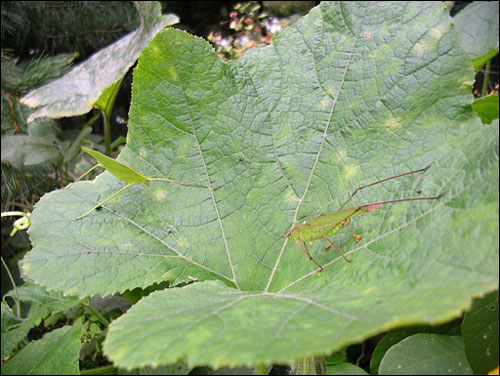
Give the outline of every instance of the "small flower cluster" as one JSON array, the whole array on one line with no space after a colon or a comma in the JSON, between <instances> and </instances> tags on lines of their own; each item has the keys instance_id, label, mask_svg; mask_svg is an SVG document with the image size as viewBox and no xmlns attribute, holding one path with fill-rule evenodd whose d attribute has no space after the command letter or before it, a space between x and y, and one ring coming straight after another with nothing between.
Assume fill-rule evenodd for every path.
<instances>
[{"instance_id":1,"label":"small flower cluster","mask_svg":"<svg viewBox=\"0 0 500 376\"><path fill-rule=\"evenodd\" d=\"M222 31L211 32L207 39L214 44L217 52L220 56L227 60L238 59L242 57L248 49L259 46L264 46L272 43L272 35L287 25L281 24L279 20L261 9L261 5L256 2L248 2L244 3L238 3L229 15L230 19L226 21L222 21L220 25L229 24L230 34L224 37Z\"/></svg>"}]
</instances>

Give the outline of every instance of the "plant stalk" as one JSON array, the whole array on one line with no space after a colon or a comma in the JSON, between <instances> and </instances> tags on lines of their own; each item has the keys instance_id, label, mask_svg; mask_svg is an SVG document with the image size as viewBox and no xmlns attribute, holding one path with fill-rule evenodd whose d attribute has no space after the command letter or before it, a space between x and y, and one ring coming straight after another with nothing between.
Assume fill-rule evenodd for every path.
<instances>
[{"instance_id":1,"label":"plant stalk","mask_svg":"<svg viewBox=\"0 0 500 376\"><path fill-rule=\"evenodd\" d=\"M291 372L292 375L326 375L326 362L324 356L314 356L312 357L303 357L298 359L293 362Z\"/></svg>"},{"instance_id":2,"label":"plant stalk","mask_svg":"<svg viewBox=\"0 0 500 376\"><path fill-rule=\"evenodd\" d=\"M488 61L485 68L483 82L481 96L482 97L486 96L488 88L490 76L491 65L491 61Z\"/></svg>"}]
</instances>

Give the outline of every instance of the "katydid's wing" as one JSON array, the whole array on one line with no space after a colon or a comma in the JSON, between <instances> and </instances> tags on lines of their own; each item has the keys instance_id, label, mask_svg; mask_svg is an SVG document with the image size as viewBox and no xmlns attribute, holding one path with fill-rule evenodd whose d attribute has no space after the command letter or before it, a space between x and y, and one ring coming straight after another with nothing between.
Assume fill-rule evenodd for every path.
<instances>
[{"instance_id":1,"label":"katydid's wing","mask_svg":"<svg viewBox=\"0 0 500 376\"><path fill-rule=\"evenodd\" d=\"M343 210L339 212L335 212L328 214L323 214L317 217L311 219L307 221L310 225L319 227L326 226L333 226L354 215L358 215L357 210L357 208L349 208ZM362 215L362 212L358 213Z\"/></svg>"},{"instance_id":2,"label":"katydid's wing","mask_svg":"<svg viewBox=\"0 0 500 376\"><path fill-rule=\"evenodd\" d=\"M81 147L84 151L96 159L101 166L107 170L112 174L118 178L128 183L144 183L145 185L149 185L149 179L136 170L117 161L97 151L85 147Z\"/></svg>"}]
</instances>

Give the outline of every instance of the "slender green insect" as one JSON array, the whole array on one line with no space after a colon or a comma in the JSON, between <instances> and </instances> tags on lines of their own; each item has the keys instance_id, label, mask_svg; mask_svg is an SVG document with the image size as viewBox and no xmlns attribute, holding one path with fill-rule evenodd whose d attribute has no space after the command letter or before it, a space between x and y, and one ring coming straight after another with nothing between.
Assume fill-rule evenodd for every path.
<instances>
[{"instance_id":1,"label":"slender green insect","mask_svg":"<svg viewBox=\"0 0 500 376\"><path fill-rule=\"evenodd\" d=\"M75 181L70 186L80 180L92 171L99 166L107 170L117 178L128 183L127 185L112 195L96 205L84 214L76 218L77 220L83 218L89 214L94 210L99 210L102 206L102 205L116 197L129 188L136 184L144 184L149 187L150 181L166 181L184 185L191 185L198 184L198 182L188 183L178 181L166 178L146 177L138 171L115 160L97 151L85 147L81 147L84 151L96 159L98 163L86 172Z\"/></svg>"},{"instance_id":2,"label":"slender green insect","mask_svg":"<svg viewBox=\"0 0 500 376\"><path fill-rule=\"evenodd\" d=\"M426 171L431 167L432 163L424 168L417 170L408 172L368 184L357 188L342 206L335 212L328 214L324 214L306 221L287 232L283 235L293 241L298 242L308 256L322 271L323 267L312 257L305 243L308 241L312 242L319 239L326 239L348 263L352 262L335 246L328 236L333 234L350 225L352 217L375 211L385 204L408 201L423 200L435 200L439 199L445 195L446 191L435 197L416 197L378 202L363 205L353 208L344 209L345 205L361 190L384 182L404 176Z\"/></svg>"}]
</instances>

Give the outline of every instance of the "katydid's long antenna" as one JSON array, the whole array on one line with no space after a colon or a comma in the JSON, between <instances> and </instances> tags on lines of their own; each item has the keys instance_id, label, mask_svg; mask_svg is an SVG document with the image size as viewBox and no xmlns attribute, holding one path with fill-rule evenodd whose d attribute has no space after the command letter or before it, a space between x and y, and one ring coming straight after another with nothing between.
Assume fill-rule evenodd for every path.
<instances>
[{"instance_id":1,"label":"katydid's long antenna","mask_svg":"<svg viewBox=\"0 0 500 376\"><path fill-rule=\"evenodd\" d=\"M401 202L407 201L428 200L436 200L442 198L448 191L449 190L445 190L445 191L437 196L433 197L417 197L400 199L392 200L377 202L369 204L362 205L357 208L357 212L358 211L366 207L369 207L373 206L373 209L367 211L373 211L377 209L381 206L385 204Z\"/></svg>"}]
</instances>

